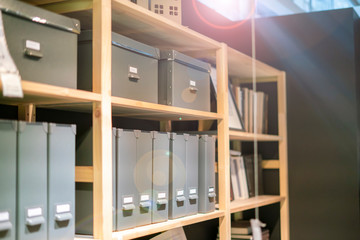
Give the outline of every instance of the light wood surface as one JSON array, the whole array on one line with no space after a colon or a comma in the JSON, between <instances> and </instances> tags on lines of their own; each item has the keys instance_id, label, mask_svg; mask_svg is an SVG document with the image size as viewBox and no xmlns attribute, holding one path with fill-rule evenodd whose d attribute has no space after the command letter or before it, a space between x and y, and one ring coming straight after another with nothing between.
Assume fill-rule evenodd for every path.
<instances>
[{"instance_id":1,"label":"light wood surface","mask_svg":"<svg viewBox=\"0 0 360 240\"><path fill-rule=\"evenodd\" d=\"M112 97L113 113L114 116L129 117L136 118L140 118L152 120L197 120L201 119L205 120L210 119L220 119L222 115L220 114L209 112L195 110L164 105L133 100L124 98L116 97Z\"/></svg>"},{"instance_id":2,"label":"light wood surface","mask_svg":"<svg viewBox=\"0 0 360 240\"><path fill-rule=\"evenodd\" d=\"M93 171L93 167L91 166L76 166L75 169L75 181L78 182L93 182L94 177L93 176L94 172Z\"/></svg>"},{"instance_id":3,"label":"light wood surface","mask_svg":"<svg viewBox=\"0 0 360 240\"><path fill-rule=\"evenodd\" d=\"M156 233L165 231L171 229L188 225L213 219L220 218L224 216L224 211L220 210L205 214L198 214L177 219L173 220L169 220L165 222L159 223L138 227L136 228L113 233L113 240L117 240L119 239L124 240L136 238Z\"/></svg>"},{"instance_id":4,"label":"light wood surface","mask_svg":"<svg viewBox=\"0 0 360 240\"><path fill-rule=\"evenodd\" d=\"M24 94L24 99L14 98L8 98L2 96L2 85L0 80L0 103L14 105L26 104L29 103L34 104L37 106L44 106L52 104L56 104L69 103L73 104L80 103L86 103L96 102L101 100L101 95L91 92L80 90L67 88L45 84L23 80L21 82Z\"/></svg>"},{"instance_id":5,"label":"light wood surface","mask_svg":"<svg viewBox=\"0 0 360 240\"><path fill-rule=\"evenodd\" d=\"M93 163L94 171L93 194L93 214L94 238L98 238L104 240L112 240L112 147L112 126L111 103L111 20L109 16L111 15L111 0L93 0L94 9L93 14L93 91L101 94L101 102L97 102L93 104Z\"/></svg>"},{"instance_id":6,"label":"light wood surface","mask_svg":"<svg viewBox=\"0 0 360 240\"><path fill-rule=\"evenodd\" d=\"M261 195L256 197L251 198L242 200L238 200L232 201L230 205L231 211L231 213L248 210L250 209L254 209L254 208L268 205L283 201L285 198L281 196L280 196Z\"/></svg>"},{"instance_id":7,"label":"light wood surface","mask_svg":"<svg viewBox=\"0 0 360 240\"><path fill-rule=\"evenodd\" d=\"M218 113L222 115L223 119L218 120L218 182L219 190L218 188L219 200L219 209L225 212L224 217L220 218L219 225L219 232L220 240L225 240L230 239L231 216L230 215L230 181L229 138L229 117L228 110L229 112L228 99L228 63L227 48L226 44L222 44L222 48L217 51L216 59L217 65L217 107Z\"/></svg>"},{"instance_id":8,"label":"light wood surface","mask_svg":"<svg viewBox=\"0 0 360 240\"><path fill-rule=\"evenodd\" d=\"M280 161L278 160L262 160L262 168L265 169L279 169L280 167Z\"/></svg>"},{"instance_id":9,"label":"light wood surface","mask_svg":"<svg viewBox=\"0 0 360 240\"><path fill-rule=\"evenodd\" d=\"M254 141L255 137L255 134L253 133L244 132L232 130L229 131L230 139L230 140L234 140L249 141ZM264 134L257 134L256 137L257 141L279 141L282 139L281 136Z\"/></svg>"},{"instance_id":10,"label":"light wood surface","mask_svg":"<svg viewBox=\"0 0 360 240\"><path fill-rule=\"evenodd\" d=\"M288 162L287 129L287 125L286 86L286 77L285 72L281 72L283 73L279 74L277 87L278 93L278 117L279 135L281 136L281 140L279 143L279 153L280 167L279 171L280 187L280 195L285 197L281 203L280 215L281 225L281 240L290 240L289 211L289 200L288 177Z\"/></svg>"},{"instance_id":11,"label":"light wood surface","mask_svg":"<svg viewBox=\"0 0 360 240\"><path fill-rule=\"evenodd\" d=\"M26 104L22 104L18 106L18 120L20 120L28 122L36 122L36 107L34 104L30 103Z\"/></svg>"}]
</instances>

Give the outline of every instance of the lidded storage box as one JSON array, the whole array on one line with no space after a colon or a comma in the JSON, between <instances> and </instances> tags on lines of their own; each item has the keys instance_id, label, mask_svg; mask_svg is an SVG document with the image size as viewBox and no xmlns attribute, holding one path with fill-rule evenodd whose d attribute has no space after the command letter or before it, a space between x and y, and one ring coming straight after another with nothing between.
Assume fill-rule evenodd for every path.
<instances>
[{"instance_id":1,"label":"lidded storage box","mask_svg":"<svg viewBox=\"0 0 360 240\"><path fill-rule=\"evenodd\" d=\"M157 103L158 101L158 61L160 54L158 49L141 43L116 33L112 33L112 95L136 100ZM92 91L92 31L83 31L79 39L79 63L78 86L79 89L88 90Z\"/></svg>"},{"instance_id":2,"label":"lidded storage box","mask_svg":"<svg viewBox=\"0 0 360 240\"><path fill-rule=\"evenodd\" d=\"M210 111L210 65L199 60L195 59L173 50L161 51L159 66L159 103L162 104L169 105L197 110Z\"/></svg>"},{"instance_id":3,"label":"lidded storage box","mask_svg":"<svg viewBox=\"0 0 360 240\"><path fill-rule=\"evenodd\" d=\"M77 36L80 32L80 21L56 14L30 5L19 1L10 1L0 1L0 6L4 31L9 52L16 65L23 80L31 81L72 88L76 88L77 68ZM7 45L1 41L0 47L3 52Z\"/></svg>"}]
</instances>

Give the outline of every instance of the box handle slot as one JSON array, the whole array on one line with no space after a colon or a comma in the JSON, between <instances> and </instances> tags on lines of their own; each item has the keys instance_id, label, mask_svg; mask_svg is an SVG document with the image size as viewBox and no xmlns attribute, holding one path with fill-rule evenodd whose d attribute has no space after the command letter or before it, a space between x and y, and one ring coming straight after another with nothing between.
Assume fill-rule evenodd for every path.
<instances>
[{"instance_id":1,"label":"box handle slot","mask_svg":"<svg viewBox=\"0 0 360 240\"><path fill-rule=\"evenodd\" d=\"M68 221L72 219L72 214L70 213L64 213L60 214L56 214L55 216L55 220L57 221L61 221L59 222L64 221Z\"/></svg>"},{"instance_id":2,"label":"box handle slot","mask_svg":"<svg viewBox=\"0 0 360 240\"><path fill-rule=\"evenodd\" d=\"M176 196L176 201L179 202L183 202L187 199L183 196L178 196L177 198Z\"/></svg>"},{"instance_id":3,"label":"box handle slot","mask_svg":"<svg viewBox=\"0 0 360 240\"><path fill-rule=\"evenodd\" d=\"M157 204L160 205L165 205L169 202L165 199L159 199L158 201L157 199Z\"/></svg>"},{"instance_id":4,"label":"box handle slot","mask_svg":"<svg viewBox=\"0 0 360 240\"><path fill-rule=\"evenodd\" d=\"M25 48L25 55L27 55L29 57L39 59L43 57L43 54L39 51L28 48Z\"/></svg>"},{"instance_id":5,"label":"box handle slot","mask_svg":"<svg viewBox=\"0 0 360 240\"><path fill-rule=\"evenodd\" d=\"M190 92L195 93L197 93L198 92L198 88L194 87L189 87Z\"/></svg>"},{"instance_id":6,"label":"box handle slot","mask_svg":"<svg viewBox=\"0 0 360 240\"><path fill-rule=\"evenodd\" d=\"M42 216L38 216L38 217L27 218L26 221L26 225L30 226L34 226L44 224L45 220L46 219Z\"/></svg>"},{"instance_id":7,"label":"box handle slot","mask_svg":"<svg viewBox=\"0 0 360 240\"><path fill-rule=\"evenodd\" d=\"M129 79L135 81L136 81L140 80L140 76L137 74L133 73L129 73L128 76Z\"/></svg>"},{"instance_id":8,"label":"box handle slot","mask_svg":"<svg viewBox=\"0 0 360 240\"><path fill-rule=\"evenodd\" d=\"M0 232L10 230L12 227L12 225L10 221L6 221L4 222L0 222Z\"/></svg>"},{"instance_id":9,"label":"box handle slot","mask_svg":"<svg viewBox=\"0 0 360 240\"><path fill-rule=\"evenodd\" d=\"M126 204L122 205L123 210L126 211L134 210L135 209L135 205L133 204Z\"/></svg>"},{"instance_id":10,"label":"box handle slot","mask_svg":"<svg viewBox=\"0 0 360 240\"><path fill-rule=\"evenodd\" d=\"M140 202L140 207L143 208L150 208L151 206L150 202L146 201L148 202Z\"/></svg>"},{"instance_id":11,"label":"box handle slot","mask_svg":"<svg viewBox=\"0 0 360 240\"><path fill-rule=\"evenodd\" d=\"M191 200L195 200L198 199L198 195L189 195L189 199Z\"/></svg>"},{"instance_id":12,"label":"box handle slot","mask_svg":"<svg viewBox=\"0 0 360 240\"><path fill-rule=\"evenodd\" d=\"M213 198L217 196L216 195L213 191L212 193L209 193L208 196L209 198Z\"/></svg>"}]
</instances>

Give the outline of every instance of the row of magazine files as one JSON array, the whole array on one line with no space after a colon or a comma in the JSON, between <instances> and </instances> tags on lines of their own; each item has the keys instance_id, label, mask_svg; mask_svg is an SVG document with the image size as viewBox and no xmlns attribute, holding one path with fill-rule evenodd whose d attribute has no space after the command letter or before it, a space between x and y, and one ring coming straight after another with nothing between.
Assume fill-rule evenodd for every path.
<instances>
[{"instance_id":1,"label":"row of magazine files","mask_svg":"<svg viewBox=\"0 0 360 240\"><path fill-rule=\"evenodd\" d=\"M246 199L250 197L255 197L255 155L248 155L242 156L240 152L232 150L230 152L230 160L231 192L230 190L231 196L231 200ZM262 164L262 158L259 154L257 158L258 191L258 195L263 194L263 187Z\"/></svg>"},{"instance_id":2,"label":"row of magazine files","mask_svg":"<svg viewBox=\"0 0 360 240\"><path fill-rule=\"evenodd\" d=\"M154 131L126 130L113 128L113 160L113 231L122 230L144 225L161 222L199 213L207 213L215 210L215 144L216 138L205 135L199 135L168 133L163 133ZM76 234L93 234L93 189L91 183L76 183ZM92 135L92 129L79 135L77 145L77 166L92 166L92 160Z\"/></svg>"}]
</instances>

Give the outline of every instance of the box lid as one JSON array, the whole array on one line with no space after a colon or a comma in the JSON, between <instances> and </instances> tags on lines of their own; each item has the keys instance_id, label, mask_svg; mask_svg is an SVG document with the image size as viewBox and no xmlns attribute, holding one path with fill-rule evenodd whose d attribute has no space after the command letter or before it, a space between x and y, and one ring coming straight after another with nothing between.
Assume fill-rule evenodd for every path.
<instances>
[{"instance_id":1,"label":"box lid","mask_svg":"<svg viewBox=\"0 0 360 240\"><path fill-rule=\"evenodd\" d=\"M67 31L79 34L80 32L80 23L78 20L63 16L40 8L31 5L23 2L11 0L2 0L0 3L0 10L4 13L10 14L19 17L41 24L47 25Z\"/></svg>"},{"instance_id":2,"label":"box lid","mask_svg":"<svg viewBox=\"0 0 360 240\"><path fill-rule=\"evenodd\" d=\"M163 60L174 61L179 63L201 71L210 72L211 67L210 64L204 62L186 55L181 53L174 50L165 50L160 52L160 59Z\"/></svg>"},{"instance_id":3,"label":"box lid","mask_svg":"<svg viewBox=\"0 0 360 240\"><path fill-rule=\"evenodd\" d=\"M160 57L160 53L159 49L142 43L129 38L114 32L112 32L112 45L132 52L145 56L153 58L158 60ZM85 30L87 31L82 31L82 32L79 38L79 41L88 41L92 40L92 30Z\"/></svg>"}]
</instances>

